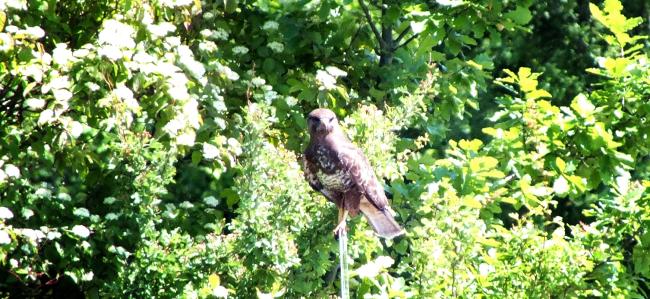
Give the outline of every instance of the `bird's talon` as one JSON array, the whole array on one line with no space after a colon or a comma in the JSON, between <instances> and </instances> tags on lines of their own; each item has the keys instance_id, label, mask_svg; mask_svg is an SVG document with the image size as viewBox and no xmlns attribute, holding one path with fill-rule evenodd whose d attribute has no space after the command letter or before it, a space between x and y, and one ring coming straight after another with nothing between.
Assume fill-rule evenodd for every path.
<instances>
[{"instance_id":1,"label":"bird's talon","mask_svg":"<svg viewBox=\"0 0 650 299\"><path fill-rule=\"evenodd\" d=\"M347 232L347 228L345 224L344 226L344 223L342 223L338 225L337 226L333 231L334 235L339 236L340 236L341 233L345 233Z\"/></svg>"}]
</instances>

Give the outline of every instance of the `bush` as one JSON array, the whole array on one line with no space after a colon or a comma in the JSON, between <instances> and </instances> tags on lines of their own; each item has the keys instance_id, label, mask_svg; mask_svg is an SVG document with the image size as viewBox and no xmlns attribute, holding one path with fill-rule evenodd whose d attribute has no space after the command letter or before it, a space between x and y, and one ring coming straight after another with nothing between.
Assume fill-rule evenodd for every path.
<instances>
[{"instance_id":1,"label":"bush","mask_svg":"<svg viewBox=\"0 0 650 299\"><path fill-rule=\"evenodd\" d=\"M336 242L332 234L336 209L305 183L299 160L308 139L304 115L314 107L327 106L336 112L346 133L366 154L381 179L407 235L390 241L376 239L362 217L351 219L349 249L352 295L356 298L502 298L641 298L647 295L650 264L649 154L648 49L646 38L635 33L643 18L626 18L618 0L588 6L596 25L586 41L595 62L583 75L564 77L559 67L575 60L566 58L548 67L550 79L533 68L507 64L509 53L521 50L501 40L527 39L556 46L563 40L546 41L542 35L527 36L535 13L551 2L532 5L531 1L406 1L379 6L363 1L328 1L301 3L274 1L68 1L14 0L0 3L0 268L0 294L24 297L50 296L198 298L215 297L331 297L338 293ZM581 28L582 23L571 23L567 28Z\"/></svg>"}]
</instances>

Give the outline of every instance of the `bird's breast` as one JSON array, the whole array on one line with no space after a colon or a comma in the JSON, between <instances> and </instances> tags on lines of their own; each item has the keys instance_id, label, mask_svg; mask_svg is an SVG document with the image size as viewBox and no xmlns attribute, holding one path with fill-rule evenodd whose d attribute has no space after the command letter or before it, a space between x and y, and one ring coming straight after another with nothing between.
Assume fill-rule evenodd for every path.
<instances>
[{"instance_id":1,"label":"bird's breast","mask_svg":"<svg viewBox=\"0 0 650 299\"><path fill-rule=\"evenodd\" d=\"M352 186L352 181L350 177L346 172L339 170L330 173L326 173L322 171L318 171L317 176L322 185L327 189L342 192L349 190Z\"/></svg>"}]
</instances>

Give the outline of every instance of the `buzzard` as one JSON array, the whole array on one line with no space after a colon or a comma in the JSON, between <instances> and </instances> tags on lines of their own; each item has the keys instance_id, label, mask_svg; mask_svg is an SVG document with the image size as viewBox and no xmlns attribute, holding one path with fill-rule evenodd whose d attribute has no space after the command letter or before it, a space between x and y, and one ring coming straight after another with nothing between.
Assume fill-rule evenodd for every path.
<instances>
[{"instance_id":1,"label":"buzzard","mask_svg":"<svg viewBox=\"0 0 650 299\"><path fill-rule=\"evenodd\" d=\"M329 109L317 109L308 114L308 124L310 136L310 142L303 155L303 164L305 177L311 187L322 194L330 201L336 204L339 210L338 222L334 230L337 235L345 230L347 215L356 216L361 211L379 236L390 239L404 233L404 231L394 219L394 213L389 206L382 185L376 177L374 172L364 154L353 144L349 141L340 128L335 114Z\"/></svg>"}]
</instances>

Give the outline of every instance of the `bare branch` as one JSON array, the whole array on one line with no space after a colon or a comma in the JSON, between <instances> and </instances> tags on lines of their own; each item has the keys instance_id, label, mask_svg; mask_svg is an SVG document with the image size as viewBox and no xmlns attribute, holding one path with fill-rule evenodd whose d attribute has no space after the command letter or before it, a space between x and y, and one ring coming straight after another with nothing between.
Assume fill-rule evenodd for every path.
<instances>
[{"instance_id":1,"label":"bare branch","mask_svg":"<svg viewBox=\"0 0 650 299\"><path fill-rule=\"evenodd\" d=\"M398 49L405 46L410 42L419 36L419 32L418 34L415 34L401 44L394 49Z\"/></svg>"},{"instance_id":2,"label":"bare branch","mask_svg":"<svg viewBox=\"0 0 650 299\"><path fill-rule=\"evenodd\" d=\"M396 44L400 44L399 43L402 39L408 32L410 28L410 26L407 26L399 35L396 39L395 42Z\"/></svg>"},{"instance_id":3,"label":"bare branch","mask_svg":"<svg viewBox=\"0 0 650 299\"><path fill-rule=\"evenodd\" d=\"M383 46L383 41L379 32L373 21L367 6L363 0L359 0L359 3L370 26L376 38L379 43L381 49Z\"/></svg>"}]
</instances>

